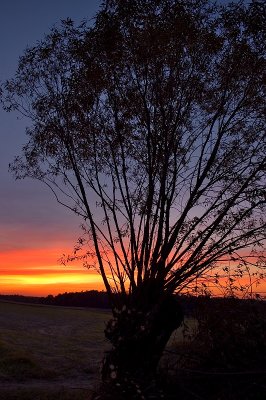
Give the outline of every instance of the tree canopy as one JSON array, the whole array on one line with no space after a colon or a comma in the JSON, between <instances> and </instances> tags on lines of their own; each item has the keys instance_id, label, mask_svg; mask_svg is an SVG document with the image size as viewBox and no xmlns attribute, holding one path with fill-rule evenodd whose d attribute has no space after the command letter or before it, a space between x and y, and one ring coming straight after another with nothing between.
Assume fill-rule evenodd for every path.
<instances>
[{"instance_id":1,"label":"tree canopy","mask_svg":"<svg viewBox=\"0 0 266 400\"><path fill-rule=\"evenodd\" d=\"M225 262L243 260L243 249L253 250L264 245L266 201L265 182L266 159L265 120L265 33L263 29L265 5L257 0L246 6L241 2L220 7L207 0L122 0L105 0L92 26L83 23L77 27L71 20L64 21L35 46L26 50L20 60L16 76L4 85L4 103L7 110L17 109L32 120L27 132L29 140L23 149L23 156L17 158L11 168L18 178L31 177L45 182L53 191L58 201L82 217L85 235L79 241L79 245L86 248L86 265L99 270L109 295L114 291L156 299L159 293L180 290L206 270ZM265 266L263 252L258 261ZM75 256L80 253L77 245Z\"/></svg>"}]
</instances>

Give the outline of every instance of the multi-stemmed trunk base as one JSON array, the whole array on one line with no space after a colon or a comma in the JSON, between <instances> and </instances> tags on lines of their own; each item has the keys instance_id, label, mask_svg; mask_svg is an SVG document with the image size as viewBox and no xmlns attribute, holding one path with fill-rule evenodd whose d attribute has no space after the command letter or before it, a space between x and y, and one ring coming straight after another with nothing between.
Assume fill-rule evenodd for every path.
<instances>
[{"instance_id":1,"label":"multi-stemmed trunk base","mask_svg":"<svg viewBox=\"0 0 266 400\"><path fill-rule=\"evenodd\" d=\"M112 344L112 350L106 354L103 366L102 373L103 381L107 382L124 392L125 395L133 394L140 398L147 392L153 389L156 378L157 367L166 345L173 331L181 324L183 317L182 311L176 300L173 296L164 296L153 306L147 307L147 303L137 307L128 307L124 304L120 310L114 310L114 318L110 320L106 327L105 334Z\"/></svg>"}]
</instances>

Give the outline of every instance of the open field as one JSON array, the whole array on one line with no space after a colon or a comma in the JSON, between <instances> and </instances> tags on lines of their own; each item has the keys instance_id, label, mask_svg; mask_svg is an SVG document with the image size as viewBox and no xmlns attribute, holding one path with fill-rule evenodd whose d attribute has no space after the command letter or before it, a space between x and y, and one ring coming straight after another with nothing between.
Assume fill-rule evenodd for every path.
<instances>
[{"instance_id":1,"label":"open field","mask_svg":"<svg viewBox=\"0 0 266 400\"><path fill-rule=\"evenodd\" d=\"M104 352L108 347L103 334L104 324L110 316L110 311L87 309L81 309L18 304L14 303L0 302L0 400L27 399L68 399L68 395L73 399L88 398L88 393L99 380L100 365Z\"/></svg>"},{"instance_id":2,"label":"open field","mask_svg":"<svg viewBox=\"0 0 266 400\"><path fill-rule=\"evenodd\" d=\"M12 303L0 301L0 400L90 400L95 388L100 384L100 367L104 352L108 347L103 331L110 314L109 310L73 308ZM161 373L170 391L170 399L192 400L196 399L213 400L261 400L266 398L265 375L266 356L265 351L265 305L256 309L251 308L246 316L248 309L244 304L230 317L226 308L212 306L199 321L202 330L198 331L196 319L185 319L185 324L173 334L161 363ZM229 305L230 310L236 308Z\"/></svg>"},{"instance_id":3,"label":"open field","mask_svg":"<svg viewBox=\"0 0 266 400\"><path fill-rule=\"evenodd\" d=\"M108 348L108 344L104 337L103 329L110 316L110 310L89 309L34 305L0 301L0 400L71 400L88 400L92 391L100 382L100 367L104 352ZM172 341L178 341L183 337L180 329L173 337Z\"/></svg>"}]
</instances>

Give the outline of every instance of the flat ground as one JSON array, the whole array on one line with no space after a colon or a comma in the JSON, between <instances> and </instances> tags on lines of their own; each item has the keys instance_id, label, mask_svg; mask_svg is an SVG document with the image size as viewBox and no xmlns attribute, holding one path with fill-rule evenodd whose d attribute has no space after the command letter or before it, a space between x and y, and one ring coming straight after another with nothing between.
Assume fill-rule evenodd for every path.
<instances>
[{"instance_id":1,"label":"flat ground","mask_svg":"<svg viewBox=\"0 0 266 400\"><path fill-rule=\"evenodd\" d=\"M110 312L103 310L69 308L10 303L0 301L0 400L55 399L80 399L87 398L92 388L99 383L101 360L108 345L104 338L103 330L105 323L110 318Z\"/></svg>"},{"instance_id":2,"label":"flat ground","mask_svg":"<svg viewBox=\"0 0 266 400\"><path fill-rule=\"evenodd\" d=\"M111 315L109 310L45 306L0 301L0 400L89 400L91 394L100 383L100 371L102 358L109 345L104 337L104 327ZM182 329L173 334L172 343L182 339Z\"/></svg>"},{"instance_id":3,"label":"flat ground","mask_svg":"<svg viewBox=\"0 0 266 400\"><path fill-rule=\"evenodd\" d=\"M100 373L101 361L109 345L104 337L104 327L111 315L110 311L102 310L33 305L0 301L0 400L90 400L95 390L100 384ZM203 338L199 339L195 333L197 329L196 319L186 319L184 325L173 334L162 361L162 374L166 373L167 391L169 399L196 400L262 400L266 399L265 372L265 328L266 324L264 303L257 310L252 308L249 314L243 313L244 319L240 325L233 322L235 318L228 318L228 309L220 307L218 313L215 308L213 315L209 311L204 317L209 315L208 324L203 325ZM236 316L242 314L236 310Z\"/></svg>"}]
</instances>

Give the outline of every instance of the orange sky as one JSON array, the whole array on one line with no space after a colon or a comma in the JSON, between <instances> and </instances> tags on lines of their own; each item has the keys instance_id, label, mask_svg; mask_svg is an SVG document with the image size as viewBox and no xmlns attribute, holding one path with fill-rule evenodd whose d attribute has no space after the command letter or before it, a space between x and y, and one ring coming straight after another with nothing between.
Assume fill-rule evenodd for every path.
<instances>
[{"instance_id":1,"label":"orange sky","mask_svg":"<svg viewBox=\"0 0 266 400\"><path fill-rule=\"evenodd\" d=\"M59 259L64 253L68 254L72 248L52 247L40 248L14 249L10 249L0 252L0 294L16 294L36 296L47 296L49 293L55 295L59 293L91 290L95 289L100 290L104 289L101 278L95 271L89 271L85 269L80 265L72 263L66 266L60 264ZM266 285L263 281L258 288L254 287L254 292L261 292L264 297L266 293Z\"/></svg>"},{"instance_id":2,"label":"orange sky","mask_svg":"<svg viewBox=\"0 0 266 400\"><path fill-rule=\"evenodd\" d=\"M58 260L63 253L69 253L69 249L55 248L35 248L33 249L11 250L0 252L0 294L17 294L39 296L47 296L49 293L55 295L59 293L74 291L90 290L94 289L103 290L101 278L96 272L86 270L80 265L70 264L66 266L60 265Z\"/></svg>"}]
</instances>

